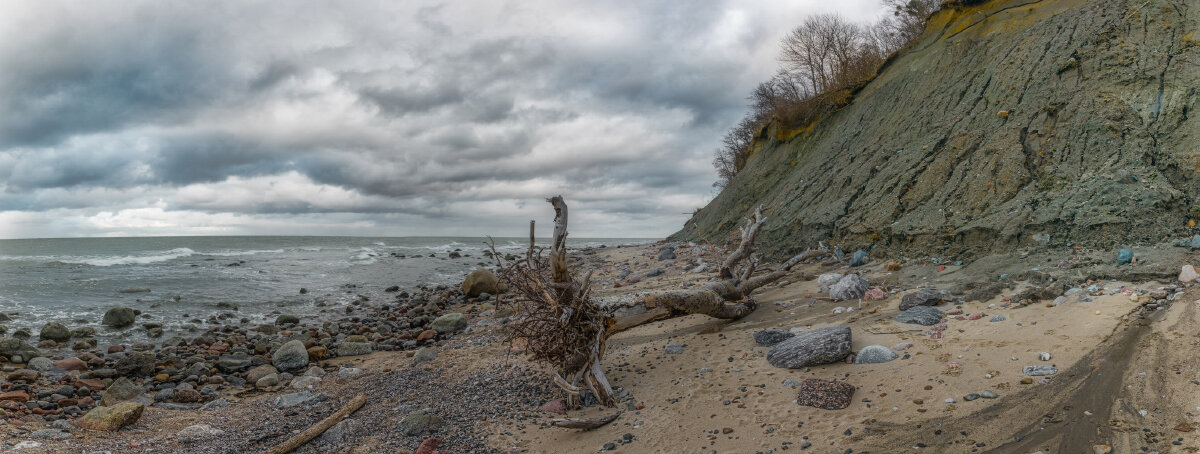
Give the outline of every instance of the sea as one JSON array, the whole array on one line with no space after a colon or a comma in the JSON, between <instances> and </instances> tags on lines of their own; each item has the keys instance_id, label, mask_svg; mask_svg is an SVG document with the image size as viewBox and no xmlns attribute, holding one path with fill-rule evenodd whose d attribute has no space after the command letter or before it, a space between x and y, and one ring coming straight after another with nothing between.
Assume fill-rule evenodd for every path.
<instances>
[{"instance_id":1,"label":"sea","mask_svg":"<svg viewBox=\"0 0 1200 454\"><path fill-rule=\"evenodd\" d=\"M315 317L357 300L360 288L377 291L392 285L408 290L423 285L458 285L465 274L478 267L496 264L484 254L489 239L481 237L395 237L200 236L188 237L85 238L0 240L0 311L11 319L3 322L9 335L25 327L36 337L41 325L51 321L62 322L72 329L91 326L99 339L137 339L146 336L140 326L145 322L160 323L168 336L208 328L210 317L233 313L233 322L270 323L281 313ZM105 329L100 323L106 309L123 305L143 312L135 326L124 330ZM655 239L584 239L569 239L568 248L611 246L650 243ZM499 253L523 253L528 247L528 238L493 238ZM447 256L456 251L464 257L453 259ZM538 246L548 246L548 240L538 240Z\"/></svg>"}]
</instances>

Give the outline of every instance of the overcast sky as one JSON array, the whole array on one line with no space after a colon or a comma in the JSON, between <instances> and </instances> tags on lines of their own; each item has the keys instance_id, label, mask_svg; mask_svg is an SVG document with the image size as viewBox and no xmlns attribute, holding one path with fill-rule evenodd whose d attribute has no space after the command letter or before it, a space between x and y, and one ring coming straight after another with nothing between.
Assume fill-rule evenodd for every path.
<instances>
[{"instance_id":1,"label":"overcast sky","mask_svg":"<svg viewBox=\"0 0 1200 454\"><path fill-rule=\"evenodd\" d=\"M713 197L711 157L722 135L744 112L747 93L774 71L778 39L807 15L834 11L864 23L880 15L879 0L693 1L570 1L552 0L266 2L150 1L77 2L43 0L0 4L0 238L98 236L280 234L351 235L525 235L529 218L548 226L553 214L543 198L560 193L568 199L573 237L662 237L680 228L688 213Z\"/></svg>"}]
</instances>

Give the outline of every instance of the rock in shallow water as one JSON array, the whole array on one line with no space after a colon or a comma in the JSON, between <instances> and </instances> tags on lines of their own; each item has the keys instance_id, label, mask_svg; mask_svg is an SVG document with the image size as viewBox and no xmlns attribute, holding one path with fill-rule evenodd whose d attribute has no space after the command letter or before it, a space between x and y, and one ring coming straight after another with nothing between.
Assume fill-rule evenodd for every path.
<instances>
[{"instance_id":1,"label":"rock in shallow water","mask_svg":"<svg viewBox=\"0 0 1200 454\"><path fill-rule=\"evenodd\" d=\"M945 314L943 311L929 306L915 306L897 315L895 318L898 322L931 326L937 324Z\"/></svg>"},{"instance_id":2,"label":"rock in shallow water","mask_svg":"<svg viewBox=\"0 0 1200 454\"><path fill-rule=\"evenodd\" d=\"M834 326L803 332L774 346L767 354L767 360L772 366L784 368L799 368L814 365L826 364L842 360L850 354L851 340L851 328L847 326Z\"/></svg>"},{"instance_id":3,"label":"rock in shallow water","mask_svg":"<svg viewBox=\"0 0 1200 454\"><path fill-rule=\"evenodd\" d=\"M102 321L103 325L117 328L121 328L129 326L133 324L135 320L136 313L133 308L117 306L110 309L104 314Z\"/></svg>"},{"instance_id":4,"label":"rock in shallow water","mask_svg":"<svg viewBox=\"0 0 1200 454\"><path fill-rule=\"evenodd\" d=\"M886 347L879 345L873 345L862 348L855 357L855 364L873 364L889 362L898 358L898 354L894 352Z\"/></svg>"}]
</instances>

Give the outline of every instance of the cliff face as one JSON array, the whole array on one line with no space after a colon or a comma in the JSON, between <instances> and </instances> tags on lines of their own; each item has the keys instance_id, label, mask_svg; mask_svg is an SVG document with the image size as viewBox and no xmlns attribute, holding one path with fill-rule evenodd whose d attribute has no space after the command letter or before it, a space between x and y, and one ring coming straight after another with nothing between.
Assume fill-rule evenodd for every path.
<instances>
[{"instance_id":1,"label":"cliff face","mask_svg":"<svg viewBox=\"0 0 1200 454\"><path fill-rule=\"evenodd\" d=\"M772 130L758 152L725 190L671 238L724 240L748 211L760 204L773 215L760 235L763 252L777 257L824 241L850 248L875 246L877 253L970 256L1022 246L1071 243L1095 247L1157 242L1186 223L1192 211L1200 217L1200 104L1200 3L1193 1L998 0L948 6L933 16L922 39L894 58L843 108L806 131Z\"/></svg>"}]
</instances>

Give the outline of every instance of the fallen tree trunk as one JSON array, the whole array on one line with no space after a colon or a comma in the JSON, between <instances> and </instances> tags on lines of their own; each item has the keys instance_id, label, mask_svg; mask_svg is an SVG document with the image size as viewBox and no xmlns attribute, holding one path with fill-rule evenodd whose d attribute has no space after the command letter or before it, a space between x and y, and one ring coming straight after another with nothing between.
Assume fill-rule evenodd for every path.
<instances>
[{"instance_id":1,"label":"fallen tree trunk","mask_svg":"<svg viewBox=\"0 0 1200 454\"><path fill-rule=\"evenodd\" d=\"M320 435L333 426L357 410L364 405L367 399L365 395L359 394L339 410L303 432L290 438L283 443L272 448L266 451L266 454L285 454L303 445L314 438Z\"/></svg>"},{"instance_id":2,"label":"fallen tree trunk","mask_svg":"<svg viewBox=\"0 0 1200 454\"><path fill-rule=\"evenodd\" d=\"M828 255L826 251L807 251L793 257L771 272L754 277L759 263L754 253L754 239L767 218L758 207L742 229L739 245L724 261L718 271L721 280L696 289L667 291L595 301L590 297L591 271L587 272L581 280L576 280L568 268L566 257L567 207L561 195L548 199L556 213L554 231L548 263L533 251L531 222L531 247L526 259L507 265L501 261L501 276L525 303L520 318L510 326L509 341L524 337L529 343L528 352L533 358L557 366L560 374L554 382L568 393L568 402L575 403L582 386L590 389L601 403L612 406L615 402L611 385L605 376L601 364L607 340L614 334L644 324L669 318L697 314L735 321L752 313L758 306L750 294L755 290L785 277L794 266L805 260ZM493 248L493 257L501 257Z\"/></svg>"}]
</instances>

